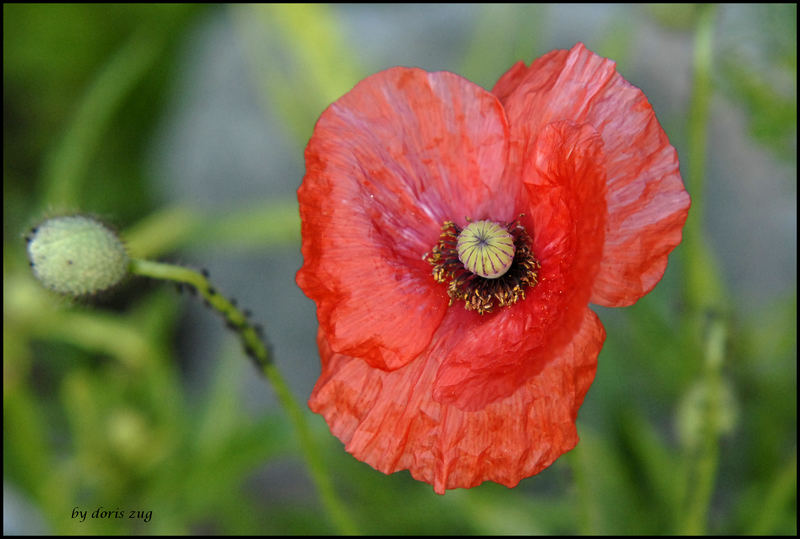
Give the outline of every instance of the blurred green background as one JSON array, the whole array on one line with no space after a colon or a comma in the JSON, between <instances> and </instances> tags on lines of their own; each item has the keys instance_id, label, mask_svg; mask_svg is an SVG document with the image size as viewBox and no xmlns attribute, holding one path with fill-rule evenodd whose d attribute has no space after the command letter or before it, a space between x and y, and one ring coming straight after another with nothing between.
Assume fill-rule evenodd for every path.
<instances>
[{"instance_id":1,"label":"blurred green background","mask_svg":"<svg viewBox=\"0 0 800 539\"><path fill-rule=\"evenodd\" d=\"M796 144L796 5L399 5L3 5L4 533L226 533L302 534L342 532L321 502L300 455L297 437L272 392L210 310L166 285L135 278L96 301L73 303L42 290L28 272L23 234L45 216L77 211L92 213L117 227L136 256L158 258L209 269L216 285L262 321L272 341L277 363L301 403L307 399L319 370L313 305L293 283L301 261L295 192L303 175L303 149L321 111L366 75L397 64L452 71L488 88L514 63L583 41L593 51L616 60L620 73L646 93L678 154L693 205L683 244L673 253L666 276L655 291L628 309L598 309L608 334L596 377L577 421L581 443L550 468L510 489L490 483L440 496L402 471L386 477L348 455L320 418L306 412L338 497L359 532L389 534L526 534L797 533ZM150 519L90 518L96 510L152 512ZM85 522L73 516L76 509L89 512Z\"/></svg>"}]
</instances>

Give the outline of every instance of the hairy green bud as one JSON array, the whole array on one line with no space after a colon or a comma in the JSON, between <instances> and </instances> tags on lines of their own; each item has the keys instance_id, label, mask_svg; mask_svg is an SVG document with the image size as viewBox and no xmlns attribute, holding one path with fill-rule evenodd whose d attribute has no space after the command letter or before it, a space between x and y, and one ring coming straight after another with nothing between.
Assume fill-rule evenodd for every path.
<instances>
[{"instance_id":1,"label":"hairy green bud","mask_svg":"<svg viewBox=\"0 0 800 539\"><path fill-rule=\"evenodd\" d=\"M109 288L120 282L128 274L130 261L124 246L115 233L103 224L94 219L83 216L69 216L50 219L35 227L28 238L28 252L30 264L37 279L45 286L59 293L75 296L91 295Z\"/></svg>"}]
</instances>

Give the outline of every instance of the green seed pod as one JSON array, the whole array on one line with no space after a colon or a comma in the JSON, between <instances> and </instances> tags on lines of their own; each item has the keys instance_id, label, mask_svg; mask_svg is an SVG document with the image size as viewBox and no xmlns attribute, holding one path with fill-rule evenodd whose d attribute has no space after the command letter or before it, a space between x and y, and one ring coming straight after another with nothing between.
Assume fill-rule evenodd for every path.
<instances>
[{"instance_id":1,"label":"green seed pod","mask_svg":"<svg viewBox=\"0 0 800 539\"><path fill-rule=\"evenodd\" d=\"M33 229L28 239L28 253L31 266L36 277L45 286L59 293L75 296L91 295L109 288L117 284L127 275L130 262L125 247L113 231L94 219L83 216L71 216L49 219Z\"/></svg>"},{"instance_id":2,"label":"green seed pod","mask_svg":"<svg viewBox=\"0 0 800 539\"><path fill-rule=\"evenodd\" d=\"M494 279L500 277L508 271L514 259L515 250L513 237L507 229L494 222L487 220L482 220L469 224L459 235L457 241L457 251L459 259L467 270L487 279Z\"/></svg>"}]
</instances>

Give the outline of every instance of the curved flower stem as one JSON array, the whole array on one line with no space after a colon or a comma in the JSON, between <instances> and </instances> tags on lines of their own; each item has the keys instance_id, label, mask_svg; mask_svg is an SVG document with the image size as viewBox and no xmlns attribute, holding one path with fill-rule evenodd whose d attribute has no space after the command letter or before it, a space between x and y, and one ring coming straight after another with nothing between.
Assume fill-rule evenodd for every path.
<instances>
[{"instance_id":1,"label":"curved flower stem","mask_svg":"<svg viewBox=\"0 0 800 539\"><path fill-rule=\"evenodd\" d=\"M190 287L203 296L210 306L220 313L225 319L229 327L235 330L239 335L246 353L263 369L263 365L271 364L270 352L268 346L261 337L259 329L249 321L246 315L211 285L205 275L185 267L165 263L136 259L132 259L130 269L131 273L152 278L177 282Z\"/></svg>"},{"instance_id":2,"label":"curved flower stem","mask_svg":"<svg viewBox=\"0 0 800 539\"><path fill-rule=\"evenodd\" d=\"M195 289L208 303L213 308L223 316L227 325L239 335L245 351L272 385L281 404L286 411L295 429L309 472L324 505L339 532L345 534L357 533L353 522L336 495L327 470L314 442L307 422L301 409L285 381L272 361L270 350L262 334L260 327L252 324L246 315L212 286L205 275L187 268L170 264L137 259L132 259L130 269L131 273L156 279L172 281Z\"/></svg>"}]
</instances>

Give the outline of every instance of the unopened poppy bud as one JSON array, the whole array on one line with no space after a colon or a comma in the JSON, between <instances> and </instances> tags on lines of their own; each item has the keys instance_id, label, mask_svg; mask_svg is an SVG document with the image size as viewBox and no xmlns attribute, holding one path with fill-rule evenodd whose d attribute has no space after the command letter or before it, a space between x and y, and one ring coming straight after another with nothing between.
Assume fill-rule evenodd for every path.
<instances>
[{"instance_id":1,"label":"unopened poppy bud","mask_svg":"<svg viewBox=\"0 0 800 539\"><path fill-rule=\"evenodd\" d=\"M69 216L50 219L35 227L28 238L28 253L30 264L37 279L45 286L56 292L76 296L90 295L107 289L117 284L127 275L130 261L124 246L115 233L106 226L94 219L83 216Z\"/></svg>"}]
</instances>

